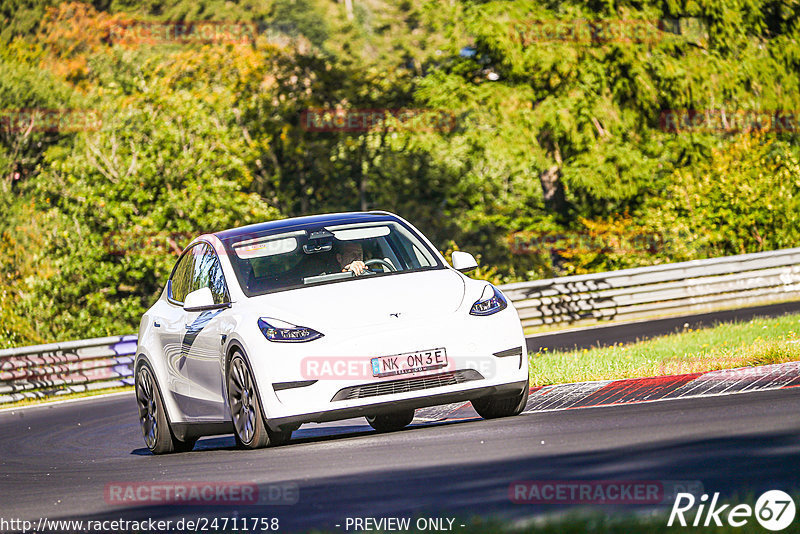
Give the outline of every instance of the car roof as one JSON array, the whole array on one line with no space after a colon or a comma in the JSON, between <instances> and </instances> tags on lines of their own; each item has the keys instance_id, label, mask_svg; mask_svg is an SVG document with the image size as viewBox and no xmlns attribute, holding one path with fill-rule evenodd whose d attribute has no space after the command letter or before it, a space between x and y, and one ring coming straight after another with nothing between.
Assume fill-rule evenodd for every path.
<instances>
[{"instance_id":1,"label":"car roof","mask_svg":"<svg viewBox=\"0 0 800 534\"><path fill-rule=\"evenodd\" d=\"M355 212L314 215L276 220L220 231L213 234L223 241L229 241L237 238L264 232L270 232L288 231L299 228L317 227L340 224L393 220L398 220L394 214L383 211L374 211L372 212Z\"/></svg>"}]
</instances>

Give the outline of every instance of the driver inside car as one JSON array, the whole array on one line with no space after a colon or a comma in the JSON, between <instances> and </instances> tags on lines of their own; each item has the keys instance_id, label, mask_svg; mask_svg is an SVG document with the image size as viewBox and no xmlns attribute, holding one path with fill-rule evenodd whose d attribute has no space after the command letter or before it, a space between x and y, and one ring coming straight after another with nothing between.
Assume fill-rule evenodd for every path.
<instances>
[{"instance_id":1,"label":"driver inside car","mask_svg":"<svg viewBox=\"0 0 800 534\"><path fill-rule=\"evenodd\" d=\"M338 250L336 254L336 259L340 266L343 272L352 271L355 276L359 276L368 269L363 260L363 250L360 243L349 241L339 242Z\"/></svg>"}]
</instances>

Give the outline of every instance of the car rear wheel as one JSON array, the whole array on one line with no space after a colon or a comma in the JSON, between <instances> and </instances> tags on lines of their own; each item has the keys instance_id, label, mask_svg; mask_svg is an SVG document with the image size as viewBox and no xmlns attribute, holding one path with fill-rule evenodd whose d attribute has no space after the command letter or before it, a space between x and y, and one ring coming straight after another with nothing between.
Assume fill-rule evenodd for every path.
<instances>
[{"instance_id":1,"label":"car rear wheel","mask_svg":"<svg viewBox=\"0 0 800 534\"><path fill-rule=\"evenodd\" d=\"M135 377L135 389L140 423L146 446L154 454L164 454L174 452L186 452L193 449L196 439L181 441L174 436L169 425L160 391L153 374L148 365L143 363L139 367Z\"/></svg>"},{"instance_id":2,"label":"car rear wheel","mask_svg":"<svg viewBox=\"0 0 800 534\"><path fill-rule=\"evenodd\" d=\"M378 432L389 432L399 430L409 425L413 419L415 411L413 409L394 413L371 416L366 416L366 419L369 425Z\"/></svg>"},{"instance_id":3,"label":"car rear wheel","mask_svg":"<svg viewBox=\"0 0 800 534\"><path fill-rule=\"evenodd\" d=\"M529 382L528 380L523 392L511 397L507 396L502 397L494 396L490 396L472 400L471 403L478 414L485 419L489 419L519 415L525 408L529 394Z\"/></svg>"}]
</instances>

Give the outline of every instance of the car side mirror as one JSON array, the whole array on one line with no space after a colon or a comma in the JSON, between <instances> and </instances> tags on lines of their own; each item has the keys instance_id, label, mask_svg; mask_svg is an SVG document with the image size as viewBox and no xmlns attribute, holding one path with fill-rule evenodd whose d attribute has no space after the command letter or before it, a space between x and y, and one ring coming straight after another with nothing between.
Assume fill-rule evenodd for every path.
<instances>
[{"instance_id":1,"label":"car side mirror","mask_svg":"<svg viewBox=\"0 0 800 534\"><path fill-rule=\"evenodd\" d=\"M451 258L453 268L463 273L471 271L477 268L478 266L477 262L473 256L469 253L461 251L453 251Z\"/></svg>"},{"instance_id":2,"label":"car side mirror","mask_svg":"<svg viewBox=\"0 0 800 534\"><path fill-rule=\"evenodd\" d=\"M207 286L190 293L185 297L184 308L187 311L201 311L216 307L211 290Z\"/></svg>"}]
</instances>

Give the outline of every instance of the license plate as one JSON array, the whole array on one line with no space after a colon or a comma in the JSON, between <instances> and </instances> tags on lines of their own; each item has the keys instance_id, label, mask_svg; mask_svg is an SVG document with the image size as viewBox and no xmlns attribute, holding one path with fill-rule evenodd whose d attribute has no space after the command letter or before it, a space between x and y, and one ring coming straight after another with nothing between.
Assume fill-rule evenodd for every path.
<instances>
[{"instance_id":1,"label":"license plate","mask_svg":"<svg viewBox=\"0 0 800 534\"><path fill-rule=\"evenodd\" d=\"M374 377L382 377L400 375L413 373L443 368L447 366L447 358L445 348L434 349L412 352L389 356L377 357L371 359L372 372Z\"/></svg>"}]
</instances>

